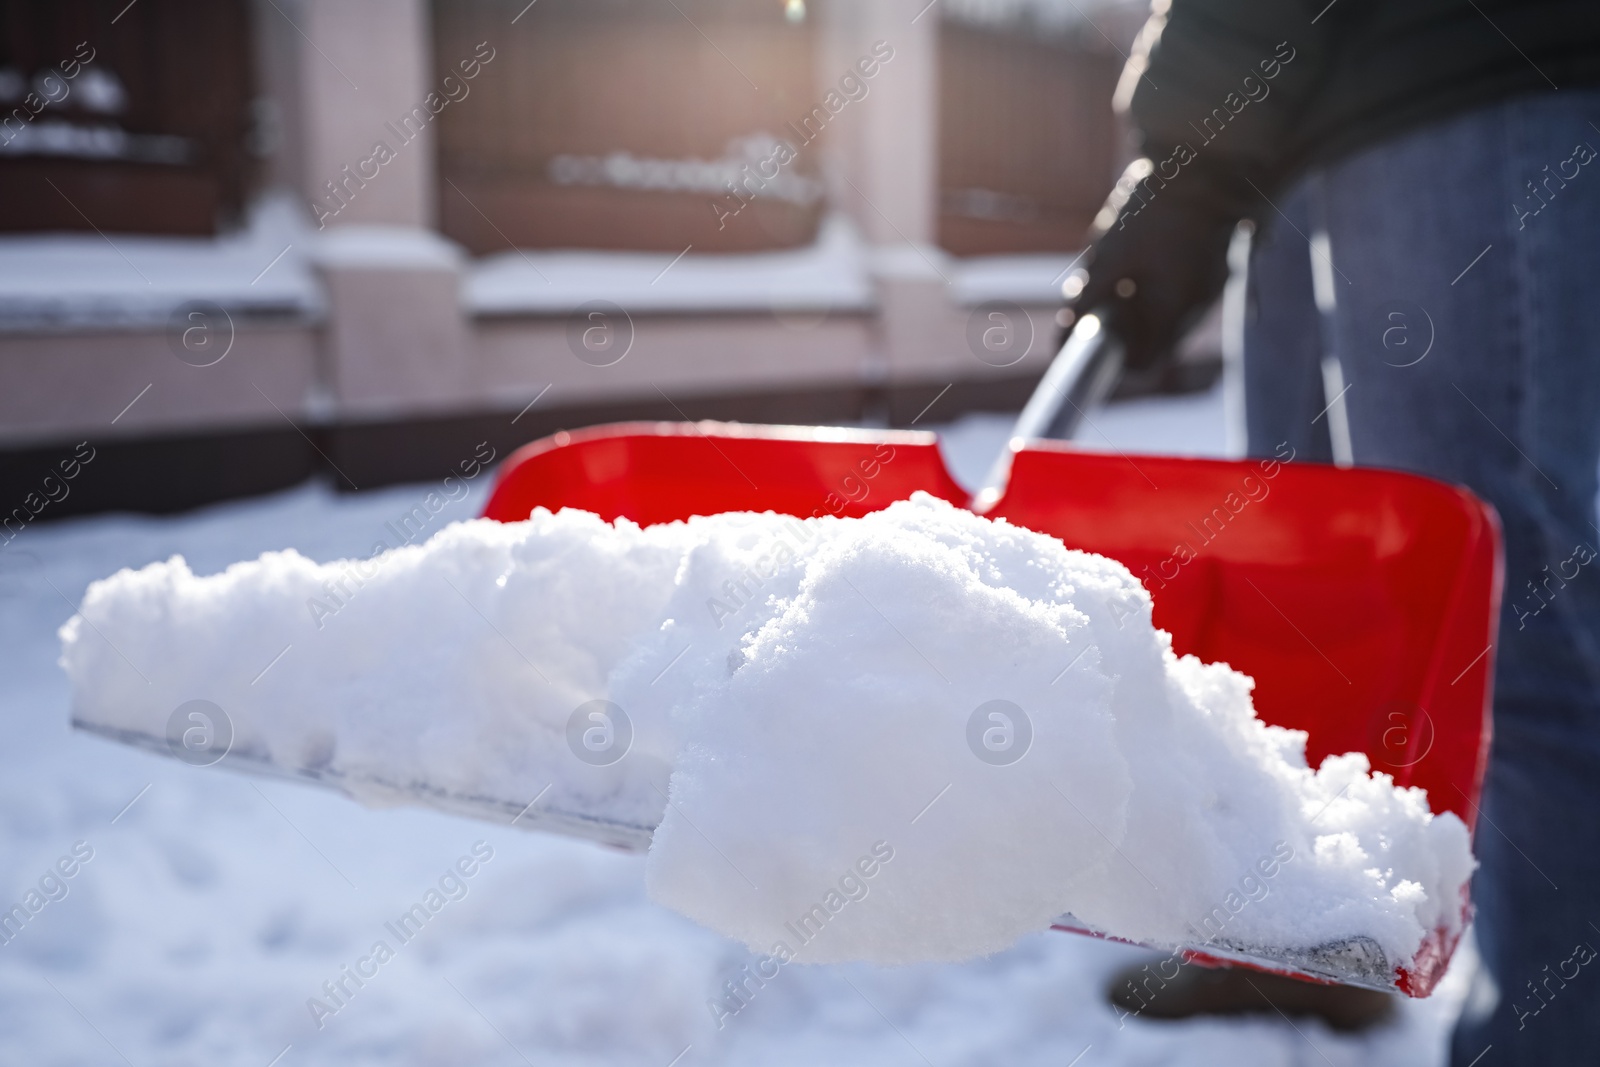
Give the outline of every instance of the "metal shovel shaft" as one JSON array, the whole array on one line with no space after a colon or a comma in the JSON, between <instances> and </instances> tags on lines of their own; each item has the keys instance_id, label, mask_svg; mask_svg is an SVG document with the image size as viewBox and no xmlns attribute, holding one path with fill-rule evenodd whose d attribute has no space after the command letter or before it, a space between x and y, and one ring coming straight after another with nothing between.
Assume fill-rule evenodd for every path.
<instances>
[{"instance_id":1,"label":"metal shovel shaft","mask_svg":"<svg viewBox=\"0 0 1600 1067\"><path fill-rule=\"evenodd\" d=\"M1123 369L1124 347L1104 326L1104 315L1093 313L1081 317L1052 361L1017 420L1006 443L972 501L973 510L983 513L991 508L1003 492L1009 478L1012 455L1024 443L1035 440L1069 440L1075 433L1089 409L1103 402L1116 385Z\"/></svg>"}]
</instances>

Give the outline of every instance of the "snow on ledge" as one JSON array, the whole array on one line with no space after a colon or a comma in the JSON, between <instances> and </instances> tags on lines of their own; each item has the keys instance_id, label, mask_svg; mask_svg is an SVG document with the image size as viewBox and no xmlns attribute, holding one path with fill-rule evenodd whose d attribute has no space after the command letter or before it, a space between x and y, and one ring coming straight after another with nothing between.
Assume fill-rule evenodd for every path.
<instances>
[{"instance_id":1,"label":"snow on ledge","mask_svg":"<svg viewBox=\"0 0 1600 1067\"><path fill-rule=\"evenodd\" d=\"M1007 301L1024 305L1058 305L1064 300L1060 287L1070 269L1078 260L1079 252L973 257L954 261L952 278L955 298L960 304L969 306L991 301Z\"/></svg>"},{"instance_id":2,"label":"snow on ledge","mask_svg":"<svg viewBox=\"0 0 1600 1067\"><path fill-rule=\"evenodd\" d=\"M311 227L301 204L288 195L270 195L255 203L242 230L212 238L66 233L0 236L0 333L163 327L174 310L194 300L212 301L235 313L319 318L326 306L318 268L461 270L463 309L470 315L564 315L590 301L605 300L640 313L728 313L774 311L866 312L875 306L875 278L924 278L948 282L957 303L970 306L994 299L1046 306L1060 302L1059 284L1074 255L1018 255L957 259L936 248L906 245L869 247L846 216L835 213L825 218L814 243L800 249L744 254L614 252L595 250L514 250L470 261L454 243L430 231L381 226L337 226L320 233Z\"/></svg>"},{"instance_id":3,"label":"snow on ledge","mask_svg":"<svg viewBox=\"0 0 1600 1067\"><path fill-rule=\"evenodd\" d=\"M898 281L952 283L951 269L955 261L947 252L935 246L919 242L903 241L873 246L869 254L871 271L874 277Z\"/></svg>"},{"instance_id":4,"label":"snow on ledge","mask_svg":"<svg viewBox=\"0 0 1600 1067\"><path fill-rule=\"evenodd\" d=\"M518 250L485 257L468 266L463 288L464 309L474 315L565 314L593 300L607 300L631 312L702 313L802 310L865 311L873 306L873 291L865 247L855 228L843 215L827 216L813 245L793 250L744 254L698 254L691 249L676 260L670 253L563 250Z\"/></svg>"},{"instance_id":5,"label":"snow on ledge","mask_svg":"<svg viewBox=\"0 0 1600 1067\"><path fill-rule=\"evenodd\" d=\"M465 262L465 255L460 246L432 231L413 227L374 225L334 225L316 237L310 248L310 258L317 266L356 269L424 269L459 270Z\"/></svg>"},{"instance_id":6,"label":"snow on ledge","mask_svg":"<svg viewBox=\"0 0 1600 1067\"><path fill-rule=\"evenodd\" d=\"M1140 18L1148 14L1150 6L1145 0L947 0L942 9L945 20L994 29L1030 28L1037 33L1059 33L1090 27L1098 33L1097 19L1129 10Z\"/></svg>"},{"instance_id":7,"label":"snow on ledge","mask_svg":"<svg viewBox=\"0 0 1600 1067\"><path fill-rule=\"evenodd\" d=\"M192 300L212 301L235 313L316 317L325 307L322 291L308 259L312 234L302 208L286 196L268 196L251 207L244 229L212 238L66 233L0 236L0 333L163 326L173 311Z\"/></svg>"}]
</instances>

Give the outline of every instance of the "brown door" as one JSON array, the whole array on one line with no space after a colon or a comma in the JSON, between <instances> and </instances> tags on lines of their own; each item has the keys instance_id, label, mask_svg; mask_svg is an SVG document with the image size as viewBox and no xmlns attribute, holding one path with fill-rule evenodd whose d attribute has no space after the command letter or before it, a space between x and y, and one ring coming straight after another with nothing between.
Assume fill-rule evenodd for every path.
<instances>
[{"instance_id":1,"label":"brown door","mask_svg":"<svg viewBox=\"0 0 1600 1067\"><path fill-rule=\"evenodd\" d=\"M436 79L450 75L486 41L496 55L470 84L470 95L438 114L440 216L443 232L475 253L547 247L713 252L784 248L812 241L823 206L816 160L790 129L814 105L811 23L787 18L780 0L658 0L537 0L433 0ZM796 151L793 160L777 162L779 142ZM724 186L732 179L742 190L735 200Z\"/></svg>"},{"instance_id":2,"label":"brown door","mask_svg":"<svg viewBox=\"0 0 1600 1067\"><path fill-rule=\"evenodd\" d=\"M995 30L946 20L941 27L940 59L939 244L957 255L1066 251L1082 248L1087 229L1113 184L1118 132L1110 104L1121 66L1121 57L1073 35L1032 36L1017 30Z\"/></svg>"}]
</instances>

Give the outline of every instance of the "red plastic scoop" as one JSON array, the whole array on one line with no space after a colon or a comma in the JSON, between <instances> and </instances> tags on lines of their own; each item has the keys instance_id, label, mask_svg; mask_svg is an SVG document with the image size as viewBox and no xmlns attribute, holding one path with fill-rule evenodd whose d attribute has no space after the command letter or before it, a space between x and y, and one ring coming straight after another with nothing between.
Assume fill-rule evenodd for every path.
<instances>
[{"instance_id":1,"label":"red plastic scoop","mask_svg":"<svg viewBox=\"0 0 1600 1067\"><path fill-rule=\"evenodd\" d=\"M988 513L1121 561L1144 580L1155 597L1155 625L1172 632L1176 652L1227 663L1256 678L1255 704L1263 721L1308 731L1311 764L1330 754L1361 751L1399 784L1425 787L1435 812L1452 811L1472 826L1489 739L1489 708L1500 583L1497 521L1488 506L1463 489L1404 473L1339 469L1292 460L1230 461L1092 454L1044 441L1015 451L1008 485ZM932 434L710 424L626 424L558 434L520 449L505 465L483 514L501 521L522 520L537 506L577 508L647 524L727 511L859 516L921 490L965 506L969 496L949 475ZM1325 981L1354 982L1426 996L1443 974L1456 940L1441 930L1415 956L1380 976L1331 960L1192 949L1192 959L1250 965Z\"/></svg>"}]
</instances>

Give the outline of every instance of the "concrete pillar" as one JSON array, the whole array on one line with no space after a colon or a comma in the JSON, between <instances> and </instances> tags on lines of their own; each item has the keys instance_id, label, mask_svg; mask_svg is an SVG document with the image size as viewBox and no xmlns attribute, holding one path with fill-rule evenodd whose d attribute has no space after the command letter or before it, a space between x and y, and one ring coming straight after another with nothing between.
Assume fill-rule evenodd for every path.
<instances>
[{"instance_id":1,"label":"concrete pillar","mask_svg":"<svg viewBox=\"0 0 1600 1067\"><path fill-rule=\"evenodd\" d=\"M855 8L855 47L850 56L851 61L866 53L876 41L884 41L895 53L865 103L858 125L861 151L853 180L865 205L855 207L864 230L874 245L912 244L931 247L935 241L937 169L938 39L939 11L924 0L872 0Z\"/></svg>"},{"instance_id":2,"label":"concrete pillar","mask_svg":"<svg viewBox=\"0 0 1600 1067\"><path fill-rule=\"evenodd\" d=\"M434 85L429 4L424 0L276 0L301 34L299 107L301 189L319 226L318 260L329 296L324 375L335 418L365 420L405 417L472 407L480 393L460 304L461 255L433 231L436 213L436 132L428 99Z\"/></svg>"},{"instance_id":3,"label":"concrete pillar","mask_svg":"<svg viewBox=\"0 0 1600 1067\"><path fill-rule=\"evenodd\" d=\"M325 384L332 397L333 415L341 421L387 419L471 409L481 400L482 388L460 302L461 256L456 246L429 231L400 227L330 226L316 254L327 288L330 312L325 331Z\"/></svg>"},{"instance_id":4,"label":"concrete pillar","mask_svg":"<svg viewBox=\"0 0 1600 1067\"><path fill-rule=\"evenodd\" d=\"M964 317L953 301L951 263L937 247L939 42L940 10L926 0L833 0L825 6L819 77L824 87L881 40L894 51L842 138L830 146L831 196L850 214L869 240L879 303L881 374L893 381L916 381L973 369L963 365Z\"/></svg>"},{"instance_id":5,"label":"concrete pillar","mask_svg":"<svg viewBox=\"0 0 1600 1067\"><path fill-rule=\"evenodd\" d=\"M303 34L299 66L301 76L302 190L312 203L320 201L332 216L320 216L325 225L377 224L432 228L435 214L435 135L430 123L417 132L403 128L400 120L424 100L432 85L431 38L427 0L302 0L288 7L277 1ZM371 181L361 177L362 161L371 158L380 141L392 151L395 158L382 164ZM330 184L341 190L338 199L330 191Z\"/></svg>"}]
</instances>

